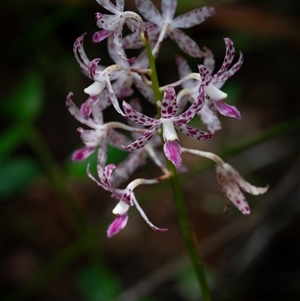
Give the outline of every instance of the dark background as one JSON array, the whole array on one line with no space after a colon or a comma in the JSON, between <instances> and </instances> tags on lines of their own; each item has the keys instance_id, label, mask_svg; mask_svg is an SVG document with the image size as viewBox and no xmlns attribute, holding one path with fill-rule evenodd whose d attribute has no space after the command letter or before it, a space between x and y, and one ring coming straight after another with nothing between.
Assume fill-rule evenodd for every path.
<instances>
[{"instance_id":1,"label":"dark background","mask_svg":"<svg viewBox=\"0 0 300 301\"><path fill-rule=\"evenodd\" d=\"M71 164L70 154L82 144L75 130L79 125L65 108L65 97L70 90L75 93L74 101L79 105L87 98L82 90L91 83L80 71L72 51L73 43L78 36L87 31L85 49L91 59L101 57L105 66L111 63L106 53L106 43L92 44L91 37L96 29L94 13L102 10L94 0L70 1L30 0L25 1L1 1L0 8L1 48L1 129L0 142L1 198L0 209L1 237L1 300L100 300L199 300L199 294L183 243L170 190L167 183L154 187L144 187L137 190L137 197L148 216L156 224L170 229L167 234L158 234L150 230L133 207L130 212L129 223L123 231L111 239L106 238L106 228L113 218L111 211L115 203L85 175L85 164ZM243 67L223 88L229 94L228 102L237 106L243 115L241 121L221 117L223 128L208 142L197 142L181 137L182 145L217 152L235 166L248 181L259 186L270 185L270 191L261 197L247 196L253 214L245 218L234 208L226 215L222 215L224 202L218 189L213 168L203 159L184 157L184 163L191 168L191 174L181 176L182 186L191 223L199 241L199 249L204 259L214 300L299 300L300 227L299 216L299 24L297 17L299 6L298 0L280 1L179 1L176 16L200 6L209 5L216 7L217 14L199 26L186 30L201 46L207 46L214 52L218 69L225 53L223 38L230 37L234 42L237 51L242 51L245 58ZM182 54L174 43L167 40L157 62L161 85L177 80L174 52ZM151 163L136 173L142 176L157 175L157 171ZM199 60L188 59L196 73ZM134 1L126 1L127 10L135 10ZM120 155L112 153L111 160L118 160ZM113 111L108 111L108 118L114 118Z\"/></svg>"}]
</instances>

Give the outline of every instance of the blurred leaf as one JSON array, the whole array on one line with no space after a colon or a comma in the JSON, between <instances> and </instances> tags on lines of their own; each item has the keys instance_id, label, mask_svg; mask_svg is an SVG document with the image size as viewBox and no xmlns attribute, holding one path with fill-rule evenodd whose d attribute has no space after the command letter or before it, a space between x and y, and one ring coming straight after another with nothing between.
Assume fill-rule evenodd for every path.
<instances>
[{"instance_id":1,"label":"blurred leaf","mask_svg":"<svg viewBox=\"0 0 300 301\"><path fill-rule=\"evenodd\" d=\"M0 198L5 199L10 197L20 192L29 184L31 180L39 174L39 169L36 163L32 159L24 157L15 158L4 161L5 160L0 160L0 171L1 169L0 178Z\"/></svg>"},{"instance_id":2,"label":"blurred leaf","mask_svg":"<svg viewBox=\"0 0 300 301\"><path fill-rule=\"evenodd\" d=\"M41 109L44 96L43 97L43 92L42 79L37 73L33 72L29 72L24 79L16 89L14 93L3 103L3 108L6 114L7 114L14 119L16 119L19 121L28 121L32 120L39 114Z\"/></svg>"},{"instance_id":3,"label":"blurred leaf","mask_svg":"<svg viewBox=\"0 0 300 301\"><path fill-rule=\"evenodd\" d=\"M76 178L83 179L87 178L86 170L88 162L89 164L90 162L90 167L91 171L93 174L97 174L97 149L92 155L85 160L84 161L72 162L70 158L68 161L67 166L68 175L69 173L71 176ZM112 164L110 163L118 164L126 158L128 154L128 152L120 150L109 145L108 146L107 150L108 154L106 164Z\"/></svg>"},{"instance_id":4,"label":"blurred leaf","mask_svg":"<svg viewBox=\"0 0 300 301\"><path fill-rule=\"evenodd\" d=\"M97 269L94 267L88 267L83 270L79 276L79 286L84 296L84 300L89 301L105 301L119 294L121 289L120 288L120 284L118 280L113 276L111 272L104 267Z\"/></svg>"},{"instance_id":5,"label":"blurred leaf","mask_svg":"<svg viewBox=\"0 0 300 301\"><path fill-rule=\"evenodd\" d=\"M3 160L5 156L6 156L10 153L23 141L24 137L22 129L19 127L15 127L7 130L4 133L0 134L0 142L1 140L0 147L0 159Z\"/></svg>"}]
</instances>

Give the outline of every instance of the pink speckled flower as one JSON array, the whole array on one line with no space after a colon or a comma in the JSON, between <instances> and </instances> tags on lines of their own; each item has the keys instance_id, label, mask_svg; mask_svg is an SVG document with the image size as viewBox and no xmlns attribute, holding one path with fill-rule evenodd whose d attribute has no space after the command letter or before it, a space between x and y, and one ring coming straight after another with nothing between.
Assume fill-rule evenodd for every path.
<instances>
[{"instance_id":1,"label":"pink speckled flower","mask_svg":"<svg viewBox=\"0 0 300 301\"><path fill-rule=\"evenodd\" d=\"M105 0L96 0L100 5L112 13L112 15L97 13L95 18L97 26L103 30L96 32L93 36L93 42L99 42L113 34L113 39L115 48L117 52L121 57L129 62L134 62L135 58L128 59L125 54L122 39L122 34L124 25L127 24L131 31L135 32L138 34L145 31L145 27L143 22L140 16L134 12L128 11L123 12L124 8L124 0L116 0L116 6L111 1Z\"/></svg>"},{"instance_id":2,"label":"pink speckled flower","mask_svg":"<svg viewBox=\"0 0 300 301\"><path fill-rule=\"evenodd\" d=\"M88 176L94 181L101 187L105 190L112 193L112 197L119 201L113 210L113 214L117 217L109 227L107 231L108 238L115 235L125 227L128 219L127 212L131 206L135 206L147 224L155 231L162 233L168 230L164 228L159 228L152 224L141 207L137 201L134 193L134 189L138 186L142 184L147 184L149 185L158 183L160 181L157 179L136 179L129 183L125 189L120 189L112 187L111 182L111 177L112 173L117 166L113 164L110 164L105 167L103 174L100 178L99 182L91 173L88 165L87 172Z\"/></svg>"},{"instance_id":3,"label":"pink speckled flower","mask_svg":"<svg viewBox=\"0 0 300 301\"><path fill-rule=\"evenodd\" d=\"M156 55L164 38L168 36L178 44L178 45L184 52L193 57L202 57L203 53L199 48L195 41L182 32L179 28L189 28L194 26L200 24L215 13L215 9L211 7L204 7L196 9L175 18L174 17L177 4L177 0L161 0L161 7L162 15L150 0L135 0L136 5L141 14L149 21L153 23L155 26L149 29L150 40L155 40L156 44L155 48L153 50L154 55Z\"/></svg>"},{"instance_id":4,"label":"pink speckled flower","mask_svg":"<svg viewBox=\"0 0 300 301\"><path fill-rule=\"evenodd\" d=\"M259 195L264 193L268 190L268 186L264 187L257 187L250 184L242 178L240 174L230 165L226 163L221 164L217 164L216 167L217 178L219 186L222 192L226 197L230 201L245 215L250 215L250 208L248 204L246 199L241 190L253 195Z\"/></svg>"},{"instance_id":5,"label":"pink speckled flower","mask_svg":"<svg viewBox=\"0 0 300 301\"><path fill-rule=\"evenodd\" d=\"M202 107L204 102L204 88L201 87L197 102L195 102L183 113L177 116L177 107L176 94L173 87L167 87L164 94L161 106L161 119L154 119L136 111L127 103L123 101L123 107L127 118L136 123L145 126L151 126L142 136L129 145L123 147L130 151L132 151L144 147L152 137L156 134L162 124L164 143L164 151L167 158L178 168L181 164L181 148L178 142L178 138L175 127L188 136L195 139L204 140L211 138L213 134L204 132L187 125L195 115Z\"/></svg>"},{"instance_id":6,"label":"pink speckled flower","mask_svg":"<svg viewBox=\"0 0 300 301\"><path fill-rule=\"evenodd\" d=\"M257 187L252 185L243 179L241 175L230 165L224 162L220 157L213 153L192 149L182 148L182 152L191 154L207 158L215 162L216 164L216 171L217 179L220 189L227 199L231 202L245 215L250 215L250 208L248 204L246 199L241 190L253 195L259 195L264 193L268 190L268 186L264 187ZM225 213L229 206L227 205L225 208Z\"/></svg>"},{"instance_id":7,"label":"pink speckled flower","mask_svg":"<svg viewBox=\"0 0 300 301\"><path fill-rule=\"evenodd\" d=\"M131 96L133 94L132 85L134 84L137 88L143 95L148 101L154 104L154 96L152 88L145 84L142 79L141 75L136 72L132 72L131 69L143 69L148 67L148 61L147 56L145 51L142 52L132 64L121 58L116 51L113 43L113 39L109 36L108 41L108 52L113 61L117 64L123 67L123 69L114 72L111 77L111 80L115 80L112 86L116 96L121 99L125 97Z\"/></svg>"},{"instance_id":8,"label":"pink speckled flower","mask_svg":"<svg viewBox=\"0 0 300 301\"><path fill-rule=\"evenodd\" d=\"M229 68L234 58L235 52L234 45L231 39L226 38L224 39L226 46L226 52L224 60L222 65L218 72L212 75L214 66L214 63L212 53L207 49L207 60L206 65L198 65L200 75L205 86L205 91L210 101L215 109L221 114L228 117L233 117L238 119L242 119L240 113L234 106L229 105L222 101L228 96L219 89L223 86L227 79L234 75L240 68L243 62L243 56L241 52L238 61L230 68Z\"/></svg>"},{"instance_id":9,"label":"pink speckled flower","mask_svg":"<svg viewBox=\"0 0 300 301\"><path fill-rule=\"evenodd\" d=\"M91 61L88 58L84 50L83 43L85 33L77 38L74 44L73 49L76 59L80 66L84 74L94 80L94 81L91 85L84 89L84 92L89 95L88 99L85 101L81 107L81 112L84 118L88 118L92 111L92 107L99 102L99 108L103 110L112 104L118 113L124 116L124 114L120 108L119 103L112 84L111 81L116 79L114 73L123 69L127 70L129 68L127 66L123 66L116 64L108 67L100 66L98 64L101 59L95 59ZM117 92L121 93L120 90Z\"/></svg>"},{"instance_id":10,"label":"pink speckled flower","mask_svg":"<svg viewBox=\"0 0 300 301\"><path fill-rule=\"evenodd\" d=\"M79 110L72 100L73 93L70 92L67 97L66 101L66 105L70 113L81 123L91 128L92 129L85 130L80 127L77 130L81 137L82 141L86 146L77 150L72 155L72 161L82 161L89 157L99 147L97 161L98 174L102 175L106 163L107 155L107 145L109 144L119 149L122 149L121 144L130 143L130 140L124 135L114 130L118 128L130 131L135 131L140 132L143 130L130 127L130 126L117 122L111 122L103 124L103 114L101 109L97 105L93 107L92 113L93 119L90 115L88 118L84 118ZM135 165L130 167L130 171L127 171L124 175L126 181L125 175L130 175L132 170L134 170L134 166L139 167ZM139 161L142 165L142 155L139 153Z\"/></svg>"},{"instance_id":11,"label":"pink speckled flower","mask_svg":"<svg viewBox=\"0 0 300 301\"><path fill-rule=\"evenodd\" d=\"M181 84L184 89L179 92L178 97L178 105L180 109L184 109L188 101L193 102L197 101L199 91L199 87L202 82L194 79L190 79L185 81ZM221 123L215 111L215 109L211 110L211 103L210 99L206 96L205 102L202 109L196 113L200 118L209 131L213 133L221 129ZM188 64L186 60L179 56L176 56L176 61L180 78L183 78L192 72L192 71ZM207 59L205 56L203 63L206 67Z\"/></svg>"}]
</instances>

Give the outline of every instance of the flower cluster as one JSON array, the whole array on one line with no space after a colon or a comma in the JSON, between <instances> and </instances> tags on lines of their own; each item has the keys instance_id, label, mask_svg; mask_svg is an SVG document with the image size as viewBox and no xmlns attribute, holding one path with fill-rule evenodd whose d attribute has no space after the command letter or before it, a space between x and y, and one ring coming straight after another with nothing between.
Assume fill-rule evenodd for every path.
<instances>
[{"instance_id":1,"label":"flower cluster","mask_svg":"<svg viewBox=\"0 0 300 301\"><path fill-rule=\"evenodd\" d=\"M88 164L87 174L99 186L110 193L117 203L112 213L117 216L107 230L108 237L113 236L126 226L128 219L127 211L134 205L149 226L155 231L162 232L167 231L152 224L138 203L134 193L136 187L143 184L148 185L156 184L173 176L167 167L167 160L173 163L179 172L183 171L181 153L187 153L197 155L213 160L216 164L217 181L224 196L245 215L250 213L250 208L241 190L254 195L263 194L269 187L261 188L253 186L246 182L234 168L212 153L182 147L179 141L178 131L193 139L204 140L212 138L214 133L222 128L217 113L229 117L241 119L241 114L236 108L225 103L226 93L220 90L226 81L239 70L243 62L243 57L240 52L237 62L232 65L235 55L234 43L228 38L224 38L226 51L223 63L220 69L214 73L215 60L210 49L203 47L202 51L197 44L179 28L188 28L200 24L216 12L213 7L203 7L174 18L177 0L161 0L161 14L150 0L134 0L140 15L131 11L124 11L124 0L116 0L115 4L108 0L96 0L109 14L96 13L96 23L100 30L93 35L93 41L98 43L107 40L108 52L114 64L108 67L99 64L100 58L90 60L85 52L83 44L85 33L74 42L74 53L83 73L94 82L83 91L89 96L79 109L72 101L72 92L67 96L66 105L71 114L81 123L90 129L77 128L84 146L72 154L72 161L86 160L93 152L98 151L97 162L97 178L91 174ZM157 59L164 40L168 37L174 41L185 54L204 61L198 63L198 72L192 72L186 61L180 56L175 56L179 74L179 80L162 87L156 87L151 76L155 70L149 61ZM134 179L123 189L119 187L129 179L136 169L145 164L148 158L158 166L161 174L153 179ZM113 164L106 165L107 157L107 145L128 151L128 156L117 166ZM103 112L111 106L119 113L124 122L111 121L104 123ZM205 132L188 125L195 116L199 116L209 131ZM143 113L141 103L145 101L153 105L156 110L155 116ZM127 58L126 49L138 49L144 47L149 51L142 51L138 57ZM131 33L123 37L123 30L126 25ZM136 96L135 91L140 92L140 100Z\"/></svg>"}]
</instances>

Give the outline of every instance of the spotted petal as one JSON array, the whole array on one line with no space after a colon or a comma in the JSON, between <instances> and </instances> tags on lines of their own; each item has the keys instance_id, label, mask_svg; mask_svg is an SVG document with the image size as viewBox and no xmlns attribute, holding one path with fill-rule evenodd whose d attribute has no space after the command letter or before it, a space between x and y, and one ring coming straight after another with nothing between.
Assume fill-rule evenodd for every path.
<instances>
[{"instance_id":1,"label":"spotted petal","mask_svg":"<svg viewBox=\"0 0 300 301\"><path fill-rule=\"evenodd\" d=\"M174 117L177 113L177 106L175 89L172 87L167 87L165 91L164 92L161 108L161 112L162 118L167 119Z\"/></svg>"},{"instance_id":2,"label":"spotted petal","mask_svg":"<svg viewBox=\"0 0 300 301\"><path fill-rule=\"evenodd\" d=\"M187 62L187 61L180 56L176 54L175 59L179 75L180 80L181 79L192 72L192 71ZM185 81L180 85L185 88L194 88L195 86L195 80L191 80L193 79Z\"/></svg>"},{"instance_id":3,"label":"spotted petal","mask_svg":"<svg viewBox=\"0 0 300 301\"><path fill-rule=\"evenodd\" d=\"M223 72L227 70L231 64L234 58L235 52L234 45L231 39L227 38L224 39L226 47L226 51L222 66L221 67L218 72L213 75L213 79L214 79L220 76Z\"/></svg>"},{"instance_id":4,"label":"spotted petal","mask_svg":"<svg viewBox=\"0 0 300 301\"><path fill-rule=\"evenodd\" d=\"M123 59L130 63L133 63L135 59L135 57L128 59L125 54L124 49L122 38L123 31L123 27L126 21L126 19L124 15L120 16L120 20L119 23L114 32L114 36L113 40L114 42L115 48L117 52L122 58Z\"/></svg>"},{"instance_id":5,"label":"spotted petal","mask_svg":"<svg viewBox=\"0 0 300 301\"><path fill-rule=\"evenodd\" d=\"M71 98L74 95L72 94L74 93L70 92L67 97L66 100L66 105L68 109L72 116L76 117L74 118L76 119L83 124L87 125L91 127L95 127L97 126L95 122L90 118L87 119L83 117L82 113L80 111L74 103Z\"/></svg>"},{"instance_id":6,"label":"spotted petal","mask_svg":"<svg viewBox=\"0 0 300 301\"><path fill-rule=\"evenodd\" d=\"M223 73L222 75L217 78L213 78L213 80L212 82L219 88L221 88L227 79L228 79L236 73L241 67L243 63L243 56L241 52L240 53L239 60L228 70Z\"/></svg>"},{"instance_id":7,"label":"spotted petal","mask_svg":"<svg viewBox=\"0 0 300 301\"><path fill-rule=\"evenodd\" d=\"M173 120L174 122L187 123L194 117L197 112L201 110L205 102L204 94L205 95L203 86L201 85L199 89L199 93L200 92L196 101L183 113L178 116L174 117Z\"/></svg>"},{"instance_id":8,"label":"spotted petal","mask_svg":"<svg viewBox=\"0 0 300 301\"><path fill-rule=\"evenodd\" d=\"M151 126L157 123L157 120L153 118L147 116L141 113L140 113L134 109L133 109L131 105L124 101L123 102L123 107L126 114L127 119L128 118L135 123L145 126Z\"/></svg>"},{"instance_id":9,"label":"spotted petal","mask_svg":"<svg viewBox=\"0 0 300 301\"><path fill-rule=\"evenodd\" d=\"M159 26L162 24L163 20L158 10L152 2L153 1L147 0L135 0L135 3L139 12L142 14L145 19Z\"/></svg>"},{"instance_id":10,"label":"spotted petal","mask_svg":"<svg viewBox=\"0 0 300 301\"><path fill-rule=\"evenodd\" d=\"M201 140L205 140L209 139L214 135L211 133L204 132L190 126L183 123L175 122L175 127L177 128L186 135L194 139Z\"/></svg>"},{"instance_id":11,"label":"spotted petal","mask_svg":"<svg viewBox=\"0 0 300 301\"><path fill-rule=\"evenodd\" d=\"M210 74L214 74L213 73L215 66L215 61L214 56L212 52L209 48L205 47L203 47L204 51L205 51L203 65L208 69Z\"/></svg>"},{"instance_id":12,"label":"spotted petal","mask_svg":"<svg viewBox=\"0 0 300 301\"><path fill-rule=\"evenodd\" d=\"M105 0L96 0L100 5L101 6L112 13L117 15L120 14L121 10L120 10L122 3L122 1L118 1L117 6L114 5L111 1Z\"/></svg>"},{"instance_id":13,"label":"spotted petal","mask_svg":"<svg viewBox=\"0 0 300 301\"><path fill-rule=\"evenodd\" d=\"M172 21L174 17L177 4L177 0L162 0L161 3L162 16L165 22L169 22Z\"/></svg>"},{"instance_id":14,"label":"spotted petal","mask_svg":"<svg viewBox=\"0 0 300 301\"><path fill-rule=\"evenodd\" d=\"M169 37L175 42L176 42L181 49L190 56L193 57L199 58L203 57L203 53L200 49L196 42L184 33L179 29L172 26L171 26L168 33Z\"/></svg>"},{"instance_id":15,"label":"spotted petal","mask_svg":"<svg viewBox=\"0 0 300 301\"><path fill-rule=\"evenodd\" d=\"M233 172L232 168L227 169L228 164L224 164L224 166L220 165L217 165L216 168L217 178L219 186L222 192L226 197L228 199L245 215L251 214L250 213L250 208L235 179L235 175Z\"/></svg>"},{"instance_id":16,"label":"spotted petal","mask_svg":"<svg viewBox=\"0 0 300 301\"><path fill-rule=\"evenodd\" d=\"M200 24L210 17L215 14L215 9L212 7L203 7L188 12L175 18L172 22L172 26L179 28L189 28L194 26Z\"/></svg>"},{"instance_id":17,"label":"spotted petal","mask_svg":"<svg viewBox=\"0 0 300 301\"><path fill-rule=\"evenodd\" d=\"M215 112L211 110L208 104L205 104L201 110L197 113L200 117L202 121L209 131L213 133L221 129L221 123Z\"/></svg>"},{"instance_id":18,"label":"spotted petal","mask_svg":"<svg viewBox=\"0 0 300 301\"><path fill-rule=\"evenodd\" d=\"M264 187L257 187L247 182L237 171L232 168L232 173L235 179L235 180L241 188L241 189L250 194L254 195L258 195L263 194L267 191L269 187L268 186Z\"/></svg>"},{"instance_id":19,"label":"spotted petal","mask_svg":"<svg viewBox=\"0 0 300 301\"><path fill-rule=\"evenodd\" d=\"M144 132L142 136L132 143L126 146L124 146L122 147L129 151L133 151L141 148L145 146L157 132L160 125L160 122L159 122L154 125L148 130Z\"/></svg>"},{"instance_id":20,"label":"spotted petal","mask_svg":"<svg viewBox=\"0 0 300 301\"><path fill-rule=\"evenodd\" d=\"M106 30L110 31L114 30L118 22L120 17L117 15L111 15L99 13L96 13L95 15L96 25L100 28L106 29Z\"/></svg>"}]
</instances>

